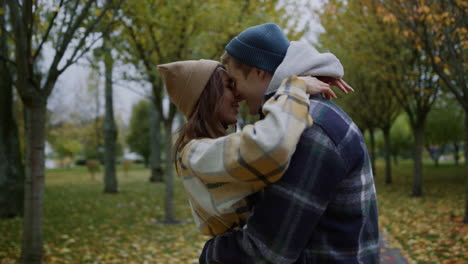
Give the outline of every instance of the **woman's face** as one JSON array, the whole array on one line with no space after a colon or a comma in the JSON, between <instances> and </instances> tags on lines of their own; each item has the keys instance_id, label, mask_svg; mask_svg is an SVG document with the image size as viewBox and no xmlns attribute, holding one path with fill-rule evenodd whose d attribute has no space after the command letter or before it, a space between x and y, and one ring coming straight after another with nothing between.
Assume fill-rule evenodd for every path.
<instances>
[{"instance_id":1,"label":"woman's face","mask_svg":"<svg viewBox=\"0 0 468 264\"><path fill-rule=\"evenodd\" d=\"M239 103L242 99L235 90L232 79L229 76L224 70L222 75L223 81L223 86L224 92L222 100L222 104L219 110L219 118L223 124L228 125L236 124L237 120L237 116L239 112Z\"/></svg>"}]
</instances>

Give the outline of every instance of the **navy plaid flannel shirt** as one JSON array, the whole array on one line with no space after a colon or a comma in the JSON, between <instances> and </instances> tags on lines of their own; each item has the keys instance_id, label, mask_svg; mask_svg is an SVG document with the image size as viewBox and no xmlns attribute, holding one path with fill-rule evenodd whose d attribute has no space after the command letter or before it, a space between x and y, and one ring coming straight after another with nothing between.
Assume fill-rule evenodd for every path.
<instances>
[{"instance_id":1,"label":"navy plaid flannel shirt","mask_svg":"<svg viewBox=\"0 0 468 264\"><path fill-rule=\"evenodd\" d=\"M258 201L246 225L243 229L225 233L206 242L200 257L200 263L321 263L344 263L348 264L359 263L371 264L379 262L379 235L376 194L369 156L361 133L346 113L335 104L318 96L311 97L310 112L314 120L314 125L303 132L288 169L282 179L266 188Z\"/></svg>"}]
</instances>

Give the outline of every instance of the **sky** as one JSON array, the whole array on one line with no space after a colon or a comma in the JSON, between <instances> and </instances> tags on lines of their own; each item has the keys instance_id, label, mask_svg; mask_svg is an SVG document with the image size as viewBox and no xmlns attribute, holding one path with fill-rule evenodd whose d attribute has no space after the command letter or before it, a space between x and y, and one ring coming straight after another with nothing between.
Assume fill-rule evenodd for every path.
<instances>
[{"instance_id":1,"label":"sky","mask_svg":"<svg viewBox=\"0 0 468 264\"><path fill-rule=\"evenodd\" d=\"M54 112L58 112L62 118L66 118L71 112L77 110L78 106L80 110L87 105L95 110L95 102L92 93L87 92L91 70L87 62L82 59L81 63L70 66L59 78L49 101L48 108ZM113 96L114 112L116 118L120 118L127 124L130 118L132 105L140 100L145 99L150 90L146 87L119 80L122 72L130 67L115 67L114 72ZM98 87L100 95L100 113L103 114L104 100L104 77L100 75L100 83Z\"/></svg>"},{"instance_id":2,"label":"sky","mask_svg":"<svg viewBox=\"0 0 468 264\"><path fill-rule=\"evenodd\" d=\"M82 59L76 64L71 66L60 76L54 89L48 104L49 109L55 112L58 120L67 118L73 111L95 109L96 104L91 94L86 93L89 81L90 68L88 60ZM129 123L132 107L138 101L146 98L145 95L149 94L149 87L144 85L121 81L121 76L123 72L134 72L135 70L128 66L118 66L114 68L114 80L113 93L114 113L117 119L125 124ZM317 37L323 30L317 18L312 15L306 8L301 10L300 15L302 22L299 26L302 27L308 22L310 22L311 27L309 32L303 37L310 42L317 42ZM302 6L309 5L315 8L319 8L321 4L321 0L297 0ZM53 58L54 50L50 47L46 47L45 52L45 65L48 65L47 58ZM101 75L101 85L99 85L99 92L102 96L104 91L103 78ZM101 96L101 114L103 113L104 101L104 97ZM283 0L282 3L291 1L295 0Z\"/></svg>"}]
</instances>

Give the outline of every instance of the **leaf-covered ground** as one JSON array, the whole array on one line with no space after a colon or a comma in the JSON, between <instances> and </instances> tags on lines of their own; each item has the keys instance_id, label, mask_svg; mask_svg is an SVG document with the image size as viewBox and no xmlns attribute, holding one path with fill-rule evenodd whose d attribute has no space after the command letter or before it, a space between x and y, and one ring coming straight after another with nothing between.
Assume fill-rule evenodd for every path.
<instances>
[{"instance_id":1,"label":"leaf-covered ground","mask_svg":"<svg viewBox=\"0 0 468 264\"><path fill-rule=\"evenodd\" d=\"M102 180L93 181L83 168L78 169L49 171L46 176L45 209L44 225L45 263L198 263L198 255L206 238L198 234L192 221L188 205L181 186L177 181L176 196L176 215L179 220L185 220L185 224L173 225L164 225L160 223L164 216L163 205L164 185L160 183L154 184L148 182L149 176L149 170L140 169L131 171L127 177L119 173L119 194L103 194ZM17 218L12 220L0 220L0 263L15 263L19 257L21 245L21 220Z\"/></svg>"},{"instance_id":2,"label":"leaf-covered ground","mask_svg":"<svg viewBox=\"0 0 468 264\"><path fill-rule=\"evenodd\" d=\"M443 264L468 263L468 226L463 224L463 219L465 202L464 181L468 169L451 165L442 165L438 168L431 164L424 165L423 188L424 196L420 198L410 197L412 185L412 163L405 163L394 169L394 183L390 185L384 185L384 174L382 164L378 164L376 183L377 187L379 207L380 226L389 232L395 240L395 245L403 248L404 254L410 257L410 263L427 264Z\"/></svg>"},{"instance_id":3,"label":"leaf-covered ground","mask_svg":"<svg viewBox=\"0 0 468 264\"><path fill-rule=\"evenodd\" d=\"M47 172L46 179L44 229L44 240L45 248L44 263L197 263L199 253L206 238L198 234L193 223L185 196L179 181L176 181L176 217L184 223L177 225L165 225L160 222L164 217L163 205L164 187L162 183L154 184L148 183L149 171L142 168L133 169L127 177L119 173L119 193L112 195L102 193L103 186L101 180L92 180L83 167L69 170L53 170ZM444 166L436 170L431 164L425 167L424 184L425 198L409 198L411 187L411 164L404 164L395 169L395 182L391 187L383 184L383 172L379 163L378 169L377 184L381 225L395 238L395 244L403 247L414 263L468 263L467 247L468 241L467 227L461 223L464 205L464 171L460 168ZM17 263L21 246L21 219L0 220L0 263Z\"/></svg>"}]
</instances>

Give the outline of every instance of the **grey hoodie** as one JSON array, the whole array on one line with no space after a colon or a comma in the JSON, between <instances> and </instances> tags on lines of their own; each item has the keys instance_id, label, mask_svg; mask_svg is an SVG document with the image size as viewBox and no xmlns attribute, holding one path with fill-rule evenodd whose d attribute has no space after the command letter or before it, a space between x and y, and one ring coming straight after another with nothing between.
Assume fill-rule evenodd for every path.
<instances>
[{"instance_id":1,"label":"grey hoodie","mask_svg":"<svg viewBox=\"0 0 468 264\"><path fill-rule=\"evenodd\" d=\"M311 45L304 41L292 41L287 51L285 58L275 71L268 88L267 93L278 89L283 79L292 75L303 75L322 76L338 78L342 78L344 74L344 70L342 65L337 57L331 53L320 53Z\"/></svg>"}]
</instances>

